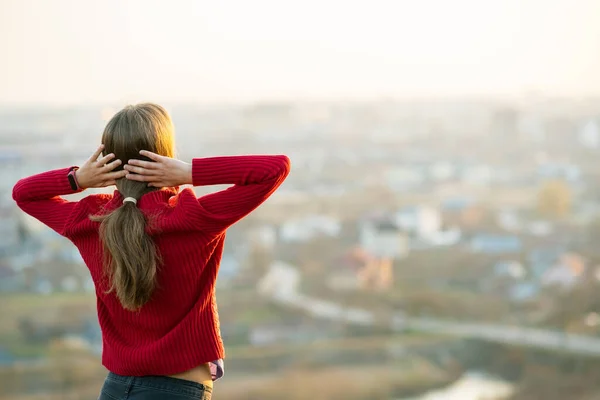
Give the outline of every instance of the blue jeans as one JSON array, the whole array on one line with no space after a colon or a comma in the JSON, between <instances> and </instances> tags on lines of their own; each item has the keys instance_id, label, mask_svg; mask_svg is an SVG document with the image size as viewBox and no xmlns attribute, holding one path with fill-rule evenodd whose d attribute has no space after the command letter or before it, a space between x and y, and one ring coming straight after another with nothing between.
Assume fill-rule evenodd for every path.
<instances>
[{"instance_id":1,"label":"blue jeans","mask_svg":"<svg viewBox=\"0 0 600 400\"><path fill-rule=\"evenodd\" d=\"M109 372L102 388L100 396L97 400L211 400L212 388L196 382L164 376L145 376L141 377L127 376L122 376Z\"/></svg>"}]
</instances>

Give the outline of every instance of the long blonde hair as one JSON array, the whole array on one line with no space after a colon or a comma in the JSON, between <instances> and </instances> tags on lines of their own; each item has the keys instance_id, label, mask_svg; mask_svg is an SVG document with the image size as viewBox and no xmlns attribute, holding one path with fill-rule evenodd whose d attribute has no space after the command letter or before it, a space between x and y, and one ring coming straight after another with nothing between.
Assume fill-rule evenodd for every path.
<instances>
[{"instance_id":1,"label":"long blonde hair","mask_svg":"<svg viewBox=\"0 0 600 400\"><path fill-rule=\"evenodd\" d=\"M146 231L147 219L134 202L126 202L115 210L105 215L91 216L92 220L101 222L99 233L103 244L105 273L109 277L110 287L107 293L114 291L124 309L136 311L149 301L156 287L156 275L161 259L155 244ZM139 154L139 150L146 150L168 157L174 157L174 128L170 117L164 108L155 104L145 103L128 106L114 115L106 126L102 136L105 154L113 153L122 163L118 170L131 159L147 159ZM132 197L138 200L146 193L157 189L148 187L146 182L139 182L122 178L116 182L117 189L123 197Z\"/></svg>"}]
</instances>

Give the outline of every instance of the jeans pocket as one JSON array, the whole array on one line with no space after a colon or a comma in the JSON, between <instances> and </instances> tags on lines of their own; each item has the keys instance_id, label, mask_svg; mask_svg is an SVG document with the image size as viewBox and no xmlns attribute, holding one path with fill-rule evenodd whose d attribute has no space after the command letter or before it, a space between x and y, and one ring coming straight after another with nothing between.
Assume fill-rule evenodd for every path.
<instances>
[{"instance_id":1,"label":"jeans pocket","mask_svg":"<svg viewBox=\"0 0 600 400\"><path fill-rule=\"evenodd\" d=\"M100 395L98 400L120 400L123 398L126 391L126 387L121 383L106 379L102 387Z\"/></svg>"}]
</instances>

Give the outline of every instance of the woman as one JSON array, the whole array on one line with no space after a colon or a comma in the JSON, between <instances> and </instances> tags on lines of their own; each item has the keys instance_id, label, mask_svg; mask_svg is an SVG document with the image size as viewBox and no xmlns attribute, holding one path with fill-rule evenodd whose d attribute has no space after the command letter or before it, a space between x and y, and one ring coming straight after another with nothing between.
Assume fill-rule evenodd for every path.
<instances>
[{"instance_id":1,"label":"woman","mask_svg":"<svg viewBox=\"0 0 600 400\"><path fill-rule=\"evenodd\" d=\"M96 286L97 308L103 339L102 363L109 371L99 399L207 399L211 397L213 381L222 376L224 351L220 333L215 293L215 285L227 228L260 206L282 183L291 169L287 156L229 156L193 159L189 164L174 158L174 128L168 113L159 105L141 104L124 108L108 122L102 137L102 144L82 166L49 171L20 180L13 189L13 198L21 209L72 241L79 250ZM116 184L114 194L92 194L76 202L64 200L59 196ZM231 184L231 188L197 198L190 188L179 191L178 186L186 184L197 186Z\"/></svg>"}]
</instances>

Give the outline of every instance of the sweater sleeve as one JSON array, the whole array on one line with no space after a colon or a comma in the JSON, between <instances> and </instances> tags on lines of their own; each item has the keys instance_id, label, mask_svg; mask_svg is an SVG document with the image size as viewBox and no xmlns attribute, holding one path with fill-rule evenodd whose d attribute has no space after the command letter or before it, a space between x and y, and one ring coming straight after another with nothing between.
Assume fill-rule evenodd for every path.
<instances>
[{"instance_id":1,"label":"sweater sleeve","mask_svg":"<svg viewBox=\"0 0 600 400\"><path fill-rule=\"evenodd\" d=\"M18 180L13 189L12 195L18 206L26 213L32 216L62 235L64 235L67 221L77 203L65 200L59 196L81 192L72 190L68 181L68 175L70 168L49 171Z\"/></svg>"},{"instance_id":2,"label":"sweater sleeve","mask_svg":"<svg viewBox=\"0 0 600 400\"><path fill-rule=\"evenodd\" d=\"M198 201L201 207L202 217L206 223L209 230L215 232L221 232L253 211L267 199L283 182L290 172L290 161L288 157L283 155L255 155L257 156L228 156L204 158L197 158L192 160L192 177L194 186L216 185L231 184L230 188L214 193L200 197Z\"/></svg>"}]
</instances>

